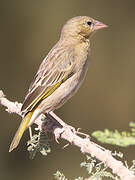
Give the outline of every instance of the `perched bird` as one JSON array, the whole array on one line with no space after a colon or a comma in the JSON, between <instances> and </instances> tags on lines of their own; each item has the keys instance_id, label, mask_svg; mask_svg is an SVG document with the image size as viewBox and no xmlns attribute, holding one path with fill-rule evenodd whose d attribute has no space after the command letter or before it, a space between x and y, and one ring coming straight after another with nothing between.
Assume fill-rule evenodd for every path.
<instances>
[{"instance_id":1,"label":"perched bird","mask_svg":"<svg viewBox=\"0 0 135 180\"><path fill-rule=\"evenodd\" d=\"M90 50L90 42L89 38L93 35L93 33L100 29L107 27L108 26L98 21L86 16L79 16L71 19L66 23L62 29L59 41L56 44L51 50L45 58L41 64L37 72L26 96L21 110L24 116L20 125L18 129L10 146L9 153L18 146L20 140L24 132L28 127L32 125L37 117L43 113L47 113L56 109L60 107L70 98L76 93L83 81L88 67L88 57Z\"/></svg>"}]
</instances>

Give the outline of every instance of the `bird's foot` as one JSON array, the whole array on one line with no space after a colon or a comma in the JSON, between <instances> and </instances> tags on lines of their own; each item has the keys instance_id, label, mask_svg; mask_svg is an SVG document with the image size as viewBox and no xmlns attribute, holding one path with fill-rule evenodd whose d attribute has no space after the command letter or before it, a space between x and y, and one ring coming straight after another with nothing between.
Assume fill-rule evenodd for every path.
<instances>
[{"instance_id":1,"label":"bird's foot","mask_svg":"<svg viewBox=\"0 0 135 180\"><path fill-rule=\"evenodd\" d=\"M63 127L62 129L56 128L54 131L55 140L59 145L59 141L58 140L61 136L61 135L64 131Z\"/></svg>"},{"instance_id":2,"label":"bird's foot","mask_svg":"<svg viewBox=\"0 0 135 180\"><path fill-rule=\"evenodd\" d=\"M59 141L58 140L61 136L63 132L67 131L67 132L71 131L73 134L76 134L76 132L75 128L69 125L65 125L64 127L60 129L61 128L57 128L54 130L55 140L59 145Z\"/></svg>"}]
</instances>

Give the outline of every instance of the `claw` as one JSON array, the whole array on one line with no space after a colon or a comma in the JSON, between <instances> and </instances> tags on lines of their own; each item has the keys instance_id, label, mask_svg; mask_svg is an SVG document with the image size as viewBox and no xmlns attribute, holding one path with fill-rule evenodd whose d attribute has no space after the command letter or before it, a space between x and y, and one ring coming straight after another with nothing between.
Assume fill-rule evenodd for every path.
<instances>
[{"instance_id":1,"label":"claw","mask_svg":"<svg viewBox=\"0 0 135 180\"><path fill-rule=\"evenodd\" d=\"M62 129L61 130L56 128L54 131L55 139L55 140L59 145L59 141L58 140L63 132L65 131Z\"/></svg>"}]
</instances>

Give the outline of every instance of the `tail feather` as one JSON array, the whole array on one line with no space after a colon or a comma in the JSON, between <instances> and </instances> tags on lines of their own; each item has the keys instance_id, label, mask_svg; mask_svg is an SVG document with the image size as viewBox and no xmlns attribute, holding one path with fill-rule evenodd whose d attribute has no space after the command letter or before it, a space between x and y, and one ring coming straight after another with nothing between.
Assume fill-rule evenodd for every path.
<instances>
[{"instance_id":1,"label":"tail feather","mask_svg":"<svg viewBox=\"0 0 135 180\"><path fill-rule=\"evenodd\" d=\"M29 123L32 116L33 112L29 112L24 118L21 123L14 137L10 146L9 151L10 152L17 147L23 134Z\"/></svg>"}]
</instances>

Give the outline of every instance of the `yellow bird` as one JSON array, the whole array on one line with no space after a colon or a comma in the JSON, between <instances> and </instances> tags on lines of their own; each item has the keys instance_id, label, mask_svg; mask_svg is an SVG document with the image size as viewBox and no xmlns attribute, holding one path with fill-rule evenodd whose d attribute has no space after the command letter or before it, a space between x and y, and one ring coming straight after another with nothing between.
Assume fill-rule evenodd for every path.
<instances>
[{"instance_id":1,"label":"yellow bird","mask_svg":"<svg viewBox=\"0 0 135 180\"><path fill-rule=\"evenodd\" d=\"M28 127L32 125L38 116L43 113L47 113L56 109L60 107L70 98L76 93L83 81L85 77L88 67L88 63L90 48L90 40L89 40L93 33L100 29L107 27L108 26L98 21L86 16L79 16L71 19L63 26L59 40L56 44L50 51L41 64L37 72L26 96L21 110L24 115L24 117L16 133L10 146L9 152L10 152L17 147L24 132Z\"/></svg>"}]
</instances>

